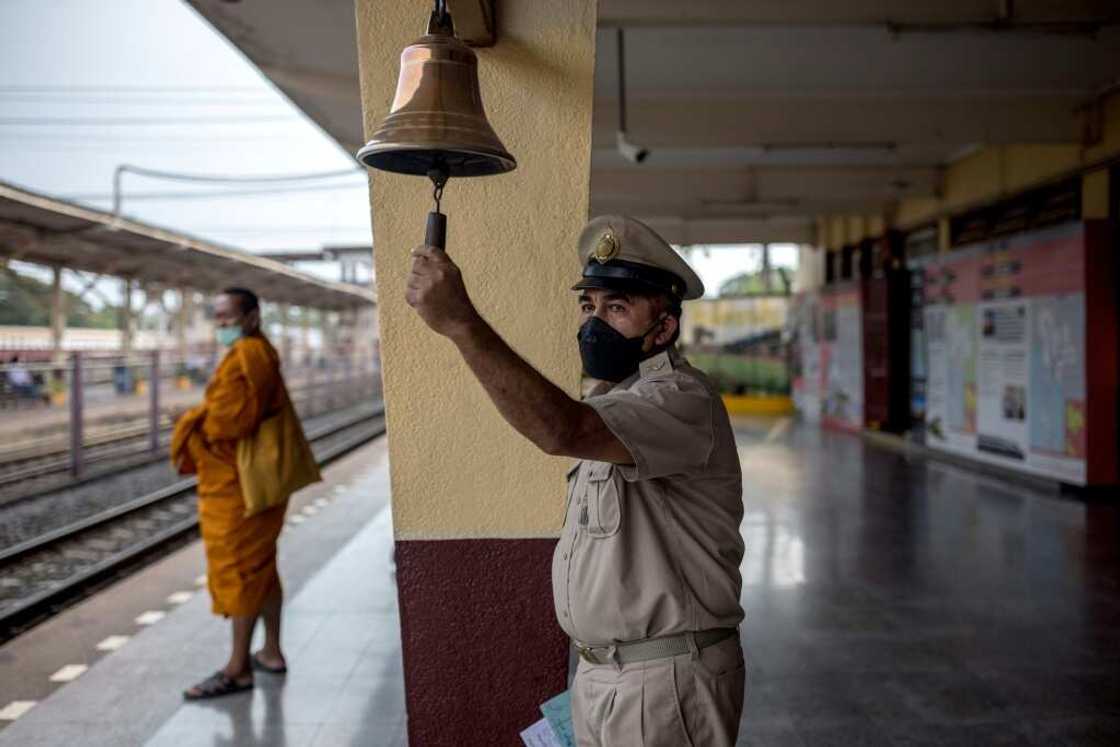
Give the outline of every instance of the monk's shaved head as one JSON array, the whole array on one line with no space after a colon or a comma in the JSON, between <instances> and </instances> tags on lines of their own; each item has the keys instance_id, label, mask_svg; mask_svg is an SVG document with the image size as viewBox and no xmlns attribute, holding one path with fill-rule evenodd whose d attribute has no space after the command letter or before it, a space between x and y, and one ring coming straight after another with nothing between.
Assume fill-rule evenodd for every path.
<instances>
[{"instance_id":1,"label":"monk's shaved head","mask_svg":"<svg viewBox=\"0 0 1120 747\"><path fill-rule=\"evenodd\" d=\"M213 308L215 324L219 327L238 325L244 334L253 334L259 329L260 321L260 311L259 300L255 293L247 289L238 287L233 287L224 290L216 297Z\"/></svg>"},{"instance_id":2,"label":"monk's shaved head","mask_svg":"<svg viewBox=\"0 0 1120 747\"><path fill-rule=\"evenodd\" d=\"M259 298L255 293L248 289L240 287L231 287L223 290L221 295L226 295L235 299L242 314L247 314L255 310L259 309Z\"/></svg>"}]
</instances>

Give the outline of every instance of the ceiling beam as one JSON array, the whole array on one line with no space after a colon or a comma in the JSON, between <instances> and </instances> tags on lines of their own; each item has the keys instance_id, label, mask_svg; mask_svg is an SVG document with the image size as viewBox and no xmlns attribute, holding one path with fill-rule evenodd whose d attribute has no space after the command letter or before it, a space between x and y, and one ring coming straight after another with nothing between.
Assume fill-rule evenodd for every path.
<instances>
[{"instance_id":1,"label":"ceiling beam","mask_svg":"<svg viewBox=\"0 0 1120 747\"><path fill-rule=\"evenodd\" d=\"M697 199L744 199L751 197L766 199L785 198L796 194L828 195L839 191L873 193L885 188L911 190L915 195L936 196L941 186L941 169L935 167L847 166L820 166L806 164L800 165L735 168L677 169L646 168L642 166L598 169L592 175L592 194L628 194L641 196L670 194Z\"/></svg>"},{"instance_id":2,"label":"ceiling beam","mask_svg":"<svg viewBox=\"0 0 1120 747\"><path fill-rule=\"evenodd\" d=\"M1116 23L1120 18L1120 8L1111 0L1066 0L1059 2L1044 0L1017 0L1013 4L986 0L790 0L781 3L768 0L740 0L734 3L721 0L599 0L599 27L746 25L969 25L1094 24Z\"/></svg>"},{"instance_id":3,"label":"ceiling beam","mask_svg":"<svg viewBox=\"0 0 1120 747\"><path fill-rule=\"evenodd\" d=\"M640 213L635 215L665 238L668 242L678 245L701 244L776 243L811 244L815 239L815 225L809 219L751 219L747 218L695 219Z\"/></svg>"},{"instance_id":4,"label":"ceiling beam","mask_svg":"<svg viewBox=\"0 0 1120 747\"><path fill-rule=\"evenodd\" d=\"M773 150L872 145L949 145L1035 143L1077 143L1081 137L1081 115L1076 111L1084 99L1078 95L889 97L861 96L750 96L669 97L628 101L628 123L632 140L650 148L696 146L717 147L765 146ZM616 101L596 100L593 139L594 147L610 147L614 140Z\"/></svg>"},{"instance_id":5,"label":"ceiling beam","mask_svg":"<svg viewBox=\"0 0 1120 747\"><path fill-rule=\"evenodd\" d=\"M779 167L680 169L661 169L638 166L594 169L591 181L591 208L593 213L647 214L696 218L730 218L753 219L780 217L806 217L824 213L878 213L906 198L936 197L941 193L942 169L934 167L841 166L790 165Z\"/></svg>"}]
</instances>

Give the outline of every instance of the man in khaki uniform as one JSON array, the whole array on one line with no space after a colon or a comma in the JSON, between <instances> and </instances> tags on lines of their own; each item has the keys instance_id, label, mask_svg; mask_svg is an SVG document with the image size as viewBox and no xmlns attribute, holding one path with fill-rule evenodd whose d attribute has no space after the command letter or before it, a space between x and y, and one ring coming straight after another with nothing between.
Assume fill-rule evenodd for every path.
<instances>
[{"instance_id":1,"label":"man in khaki uniform","mask_svg":"<svg viewBox=\"0 0 1120 747\"><path fill-rule=\"evenodd\" d=\"M506 420L547 453L581 459L569 472L566 519L553 561L553 589L558 620L581 655L572 690L573 724L579 746L733 746L743 705L745 669L739 638L742 544L739 526L743 515L741 473L734 438L722 400L703 374L690 366L675 349L682 301L703 296L701 280L659 235L640 222L624 216L602 216L587 224L578 242L584 277L575 287L584 317L578 337L585 372L599 382L583 402L574 400L521 359L473 309L456 266L441 250L416 248L406 298L432 329L451 338Z\"/></svg>"}]
</instances>

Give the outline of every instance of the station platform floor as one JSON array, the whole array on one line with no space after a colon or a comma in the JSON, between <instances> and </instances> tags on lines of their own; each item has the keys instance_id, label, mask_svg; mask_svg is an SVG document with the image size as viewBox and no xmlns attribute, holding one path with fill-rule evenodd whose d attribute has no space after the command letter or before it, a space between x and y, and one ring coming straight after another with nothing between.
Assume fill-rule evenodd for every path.
<instances>
[{"instance_id":1,"label":"station platform floor","mask_svg":"<svg viewBox=\"0 0 1120 747\"><path fill-rule=\"evenodd\" d=\"M735 419L744 476L744 642L749 680L739 745L1120 745L1120 509L894 452L860 437L825 431L787 419ZM258 674L256 691L202 704L182 703L181 688L216 669L225 650L226 626L210 615L205 592L177 606L162 600L194 579L202 565L196 543L1 647L0 718L21 712L19 688L39 701L0 730L0 745L404 745L406 740L385 447L383 438L329 467L326 482L302 494L281 542L281 572L289 587L284 629L291 670L285 680ZM129 639L110 655L95 650L115 634ZM61 686L45 684L52 674L81 675ZM146 628L135 623L146 612L167 613Z\"/></svg>"},{"instance_id":2,"label":"station platform floor","mask_svg":"<svg viewBox=\"0 0 1120 747\"><path fill-rule=\"evenodd\" d=\"M210 613L210 601L199 576L205 566L200 542L195 542L0 647L0 719L35 705L0 731L0 745L82 745L91 747L225 745L289 745L404 744L404 697L392 552L386 441L382 437L329 465L324 481L297 494L279 542L279 563L286 594L282 633L290 670L286 678L257 673L254 691L200 703L184 703L181 690L220 668L228 651L229 625ZM50 677L74 678L60 687Z\"/></svg>"}]
</instances>

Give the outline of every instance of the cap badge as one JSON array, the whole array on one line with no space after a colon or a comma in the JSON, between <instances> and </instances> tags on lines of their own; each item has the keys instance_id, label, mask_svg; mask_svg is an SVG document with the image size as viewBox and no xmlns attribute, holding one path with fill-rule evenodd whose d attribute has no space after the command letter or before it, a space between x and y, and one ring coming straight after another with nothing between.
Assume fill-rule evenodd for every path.
<instances>
[{"instance_id":1,"label":"cap badge","mask_svg":"<svg viewBox=\"0 0 1120 747\"><path fill-rule=\"evenodd\" d=\"M612 232L606 231L599 239L591 256L600 263L604 264L614 258L619 254L619 245L618 241Z\"/></svg>"}]
</instances>

